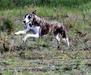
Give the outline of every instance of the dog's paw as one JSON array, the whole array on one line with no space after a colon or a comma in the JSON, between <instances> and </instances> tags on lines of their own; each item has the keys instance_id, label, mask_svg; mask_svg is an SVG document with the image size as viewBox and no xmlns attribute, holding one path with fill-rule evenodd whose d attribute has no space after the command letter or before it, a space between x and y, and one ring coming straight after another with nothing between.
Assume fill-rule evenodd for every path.
<instances>
[{"instance_id":1,"label":"dog's paw","mask_svg":"<svg viewBox=\"0 0 91 75\"><path fill-rule=\"evenodd\" d=\"M17 35L17 31L16 33L13 34Z\"/></svg>"},{"instance_id":2,"label":"dog's paw","mask_svg":"<svg viewBox=\"0 0 91 75\"><path fill-rule=\"evenodd\" d=\"M19 35L19 33L17 32L13 33L16 35Z\"/></svg>"},{"instance_id":3,"label":"dog's paw","mask_svg":"<svg viewBox=\"0 0 91 75\"><path fill-rule=\"evenodd\" d=\"M26 42L26 40L27 39L23 38L23 42Z\"/></svg>"}]
</instances>

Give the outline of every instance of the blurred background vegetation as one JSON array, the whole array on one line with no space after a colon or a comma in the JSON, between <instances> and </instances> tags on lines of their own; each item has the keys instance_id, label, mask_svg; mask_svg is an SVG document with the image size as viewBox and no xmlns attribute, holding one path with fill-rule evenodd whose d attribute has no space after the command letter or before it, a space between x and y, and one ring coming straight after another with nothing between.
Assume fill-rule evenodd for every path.
<instances>
[{"instance_id":1,"label":"blurred background vegetation","mask_svg":"<svg viewBox=\"0 0 91 75\"><path fill-rule=\"evenodd\" d=\"M23 7L27 5L27 6L30 5L39 6L43 6L56 7L60 7L65 6L66 7L77 8L82 5L90 2L91 0L0 0L0 9L12 8L19 7Z\"/></svg>"}]
</instances>

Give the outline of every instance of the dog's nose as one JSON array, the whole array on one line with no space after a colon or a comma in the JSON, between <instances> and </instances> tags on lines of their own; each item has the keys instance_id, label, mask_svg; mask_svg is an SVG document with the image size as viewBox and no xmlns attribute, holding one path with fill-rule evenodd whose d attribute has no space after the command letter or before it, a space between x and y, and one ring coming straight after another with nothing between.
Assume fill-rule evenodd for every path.
<instances>
[{"instance_id":1,"label":"dog's nose","mask_svg":"<svg viewBox=\"0 0 91 75\"><path fill-rule=\"evenodd\" d=\"M23 20L24 24L25 23L27 22Z\"/></svg>"}]
</instances>

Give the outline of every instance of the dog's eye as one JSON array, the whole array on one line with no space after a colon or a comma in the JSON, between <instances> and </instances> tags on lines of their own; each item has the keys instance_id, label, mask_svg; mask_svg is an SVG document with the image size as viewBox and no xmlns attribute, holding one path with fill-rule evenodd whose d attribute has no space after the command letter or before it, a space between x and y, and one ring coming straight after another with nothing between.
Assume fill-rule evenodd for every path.
<instances>
[{"instance_id":1,"label":"dog's eye","mask_svg":"<svg viewBox=\"0 0 91 75\"><path fill-rule=\"evenodd\" d=\"M31 16L28 16L28 19L31 19Z\"/></svg>"}]
</instances>

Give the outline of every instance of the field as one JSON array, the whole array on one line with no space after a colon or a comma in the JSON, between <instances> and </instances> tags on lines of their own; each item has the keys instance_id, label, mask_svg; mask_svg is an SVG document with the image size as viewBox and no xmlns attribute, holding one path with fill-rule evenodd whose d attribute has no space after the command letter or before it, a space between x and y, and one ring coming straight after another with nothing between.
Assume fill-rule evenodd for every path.
<instances>
[{"instance_id":1,"label":"field","mask_svg":"<svg viewBox=\"0 0 91 75\"><path fill-rule=\"evenodd\" d=\"M0 75L91 75L91 1L89 0L77 0L77 5L75 0L69 0L70 4L69 3L68 5L66 0L62 1L63 0L57 0L59 1L53 0L54 2L50 2L50 4L48 4L48 7L46 4L48 0L44 0L45 5L43 4L42 6L41 2L42 0L38 3L35 2L36 5L26 5L26 4L28 0L26 0L24 5L21 4L20 6L16 7L11 4L10 4L9 8L5 8L5 5L0 4L2 7L0 11ZM47 20L54 21L63 22L67 28L70 42L70 48L69 48L62 42L61 42L59 50L57 47L57 42L55 39L51 39L53 38L51 34L49 34L45 37L44 37L37 39L29 38L26 43L23 43L22 41L22 37L23 39L24 35L16 36L14 34L16 31L23 30L23 22L22 24L23 17L26 13L30 13L34 10L37 10L37 15ZM64 4L60 5L59 6L60 1ZM4 1L6 0L2 0L0 1ZM16 0L15 0L16 2L18 1ZM19 0L20 2L22 1L20 0ZM49 1L53 1L51 0L49 0ZM13 0L9 0L11 1ZM33 0L35 1L37 0ZM54 6L55 4L55 8Z\"/></svg>"}]
</instances>

